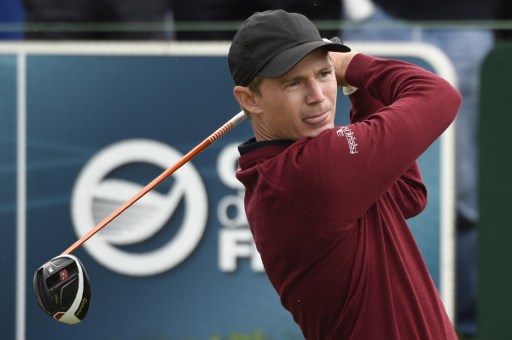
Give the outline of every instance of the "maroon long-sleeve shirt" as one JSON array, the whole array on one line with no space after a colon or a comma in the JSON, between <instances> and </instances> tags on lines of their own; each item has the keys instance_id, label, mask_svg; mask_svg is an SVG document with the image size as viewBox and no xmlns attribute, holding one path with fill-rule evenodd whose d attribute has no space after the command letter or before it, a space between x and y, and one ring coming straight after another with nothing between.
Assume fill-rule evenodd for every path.
<instances>
[{"instance_id":1,"label":"maroon long-sleeve shirt","mask_svg":"<svg viewBox=\"0 0 512 340\"><path fill-rule=\"evenodd\" d=\"M442 78L411 64L357 54L349 65L346 76L347 82L359 89L349 97L352 101L351 124L327 130L313 138L303 138L297 141L250 141L240 146L238 178L246 188L245 207L250 227L269 279L279 295L283 305L292 315L307 339L393 339L456 339L456 335L406 221L423 210L427 201L426 190L415 160L436 140L455 118L461 99L459 93Z\"/></svg>"}]
</instances>

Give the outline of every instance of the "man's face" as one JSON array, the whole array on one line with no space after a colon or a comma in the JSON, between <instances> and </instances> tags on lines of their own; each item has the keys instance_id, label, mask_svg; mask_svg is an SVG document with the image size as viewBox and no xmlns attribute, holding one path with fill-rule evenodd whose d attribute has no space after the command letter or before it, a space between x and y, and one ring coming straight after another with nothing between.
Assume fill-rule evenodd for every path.
<instances>
[{"instance_id":1,"label":"man's face","mask_svg":"<svg viewBox=\"0 0 512 340\"><path fill-rule=\"evenodd\" d=\"M255 131L258 139L263 140L281 139L296 140L306 136L313 137L326 129L334 127L337 90L337 84L334 69L327 51L318 49L308 55L283 76L276 78L263 78L260 87L260 94L255 97L261 110Z\"/></svg>"}]
</instances>

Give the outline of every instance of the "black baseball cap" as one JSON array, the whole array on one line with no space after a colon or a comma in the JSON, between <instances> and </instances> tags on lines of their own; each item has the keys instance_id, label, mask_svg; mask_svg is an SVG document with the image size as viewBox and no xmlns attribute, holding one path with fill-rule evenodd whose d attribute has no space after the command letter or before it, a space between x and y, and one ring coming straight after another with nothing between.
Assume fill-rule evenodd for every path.
<instances>
[{"instance_id":1,"label":"black baseball cap","mask_svg":"<svg viewBox=\"0 0 512 340\"><path fill-rule=\"evenodd\" d=\"M284 74L296 65L301 59L314 50L321 47L333 52L349 52L350 48L344 45L338 40L322 39L316 26L304 15L297 13L290 13L280 9L255 13L242 23L231 44L228 56L228 62L233 79L236 85L247 86L256 76L269 77L278 77Z\"/></svg>"}]
</instances>

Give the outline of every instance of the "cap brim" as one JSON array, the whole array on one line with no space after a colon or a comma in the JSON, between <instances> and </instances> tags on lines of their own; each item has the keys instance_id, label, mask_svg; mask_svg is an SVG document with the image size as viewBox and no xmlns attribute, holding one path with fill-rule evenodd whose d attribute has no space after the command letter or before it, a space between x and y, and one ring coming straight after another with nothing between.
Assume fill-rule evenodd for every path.
<instances>
[{"instance_id":1,"label":"cap brim","mask_svg":"<svg viewBox=\"0 0 512 340\"><path fill-rule=\"evenodd\" d=\"M287 72L292 68L307 55L314 50L320 48L324 48L329 51L338 52L351 52L350 48L340 43L332 42L326 39L322 41L313 41L302 44L286 50L276 56L257 73L258 76L267 77L277 77L281 76Z\"/></svg>"}]
</instances>

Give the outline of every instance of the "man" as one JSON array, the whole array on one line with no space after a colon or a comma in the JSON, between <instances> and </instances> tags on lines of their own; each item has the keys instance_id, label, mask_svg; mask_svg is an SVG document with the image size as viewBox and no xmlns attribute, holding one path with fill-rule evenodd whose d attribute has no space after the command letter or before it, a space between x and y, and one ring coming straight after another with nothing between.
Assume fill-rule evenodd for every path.
<instances>
[{"instance_id":1,"label":"man","mask_svg":"<svg viewBox=\"0 0 512 340\"><path fill-rule=\"evenodd\" d=\"M255 137L239 147L241 155L237 177L246 187L245 208L251 230L269 279L307 339L456 339L456 334L405 220L420 213L426 205L426 193L416 160L453 121L461 101L459 93L442 78L405 62L375 58L352 51L340 43L321 39L316 27L304 16L278 10L254 14L244 22L235 36L228 55L230 69L235 82L234 95L250 119ZM334 127L337 85L342 85L352 104L349 126Z\"/></svg>"}]
</instances>

